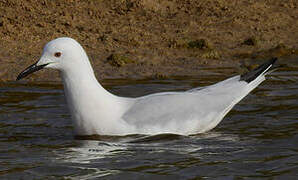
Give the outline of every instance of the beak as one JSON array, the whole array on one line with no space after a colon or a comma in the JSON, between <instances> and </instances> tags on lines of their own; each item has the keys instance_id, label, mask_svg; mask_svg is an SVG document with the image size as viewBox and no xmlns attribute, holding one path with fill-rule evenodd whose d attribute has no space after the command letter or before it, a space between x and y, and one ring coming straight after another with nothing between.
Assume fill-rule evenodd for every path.
<instances>
[{"instance_id":1,"label":"beak","mask_svg":"<svg viewBox=\"0 0 298 180\"><path fill-rule=\"evenodd\" d=\"M46 66L48 65L48 63L46 64L41 65L37 65L37 62L28 67L19 74L16 79L17 81L29 75L30 74L42 69Z\"/></svg>"}]
</instances>

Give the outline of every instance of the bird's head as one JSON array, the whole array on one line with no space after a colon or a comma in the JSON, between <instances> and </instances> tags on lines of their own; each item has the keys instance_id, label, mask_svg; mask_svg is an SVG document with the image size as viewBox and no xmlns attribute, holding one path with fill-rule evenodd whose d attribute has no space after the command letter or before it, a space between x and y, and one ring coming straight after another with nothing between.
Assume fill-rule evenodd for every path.
<instances>
[{"instance_id":1,"label":"bird's head","mask_svg":"<svg viewBox=\"0 0 298 180\"><path fill-rule=\"evenodd\" d=\"M56 69L63 72L63 71L67 71L70 69L78 68L82 68L87 65L88 66L90 66L90 64L87 56L84 50L79 43L75 40L71 38L65 37L61 37L63 38L58 38L51 41L47 43L44 47L42 55L40 59L35 63L28 67L18 75L17 80L19 80L27 76L32 73L45 68Z\"/></svg>"}]
</instances>

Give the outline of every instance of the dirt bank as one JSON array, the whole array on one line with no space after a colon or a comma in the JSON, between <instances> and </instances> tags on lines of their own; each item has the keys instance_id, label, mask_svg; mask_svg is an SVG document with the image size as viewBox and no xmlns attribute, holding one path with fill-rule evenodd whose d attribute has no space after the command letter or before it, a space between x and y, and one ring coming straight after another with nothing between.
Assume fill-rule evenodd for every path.
<instances>
[{"instance_id":1,"label":"dirt bank","mask_svg":"<svg viewBox=\"0 0 298 180\"><path fill-rule=\"evenodd\" d=\"M40 56L43 45L48 41L60 36L69 36L79 41L87 51L97 74L98 78L131 78L160 77L176 75L194 75L199 73L200 67L205 66L238 66L245 59L254 59L258 62L267 57L273 56L286 56L297 53L298 45L298 2L294 0L277 0L273 1L263 0L178 0L73 0L0 0L0 81L14 80L17 74L27 66L33 63ZM48 71L29 76L28 80L55 80L59 79L56 72Z\"/></svg>"}]
</instances>

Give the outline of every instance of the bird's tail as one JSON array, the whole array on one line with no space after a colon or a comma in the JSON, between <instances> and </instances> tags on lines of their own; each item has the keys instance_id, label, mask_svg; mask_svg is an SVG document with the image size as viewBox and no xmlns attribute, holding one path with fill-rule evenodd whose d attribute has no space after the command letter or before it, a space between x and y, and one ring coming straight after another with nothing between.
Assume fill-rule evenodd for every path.
<instances>
[{"instance_id":1,"label":"bird's tail","mask_svg":"<svg viewBox=\"0 0 298 180\"><path fill-rule=\"evenodd\" d=\"M261 65L251 71L241 75L240 77L240 81L244 81L248 83L252 82L253 81L260 76L263 75L267 74L271 72L276 69L273 69L272 67L273 65L277 60L276 56L275 58L273 58Z\"/></svg>"}]
</instances>

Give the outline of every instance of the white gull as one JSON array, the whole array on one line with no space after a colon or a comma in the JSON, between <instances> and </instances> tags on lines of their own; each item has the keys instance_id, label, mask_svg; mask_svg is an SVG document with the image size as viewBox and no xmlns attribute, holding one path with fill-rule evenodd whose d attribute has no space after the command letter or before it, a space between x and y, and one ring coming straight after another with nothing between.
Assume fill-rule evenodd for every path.
<instances>
[{"instance_id":1,"label":"white gull","mask_svg":"<svg viewBox=\"0 0 298 180\"><path fill-rule=\"evenodd\" d=\"M29 74L44 68L56 69L59 70L62 78L66 99L72 118L76 134L79 135L115 135L138 134L148 134L171 133L186 135L206 132L217 126L224 117L233 107L237 103L262 82L265 80L265 76L277 58L272 59L250 72L243 75L235 76L210 86L202 88L197 88L182 92L165 92L152 94L136 98L119 97L110 93L99 84L95 76L87 55L82 47L78 42L71 38L63 37L51 41L45 45L42 55L39 61L25 69L17 78L17 80L21 79Z\"/></svg>"}]
</instances>

